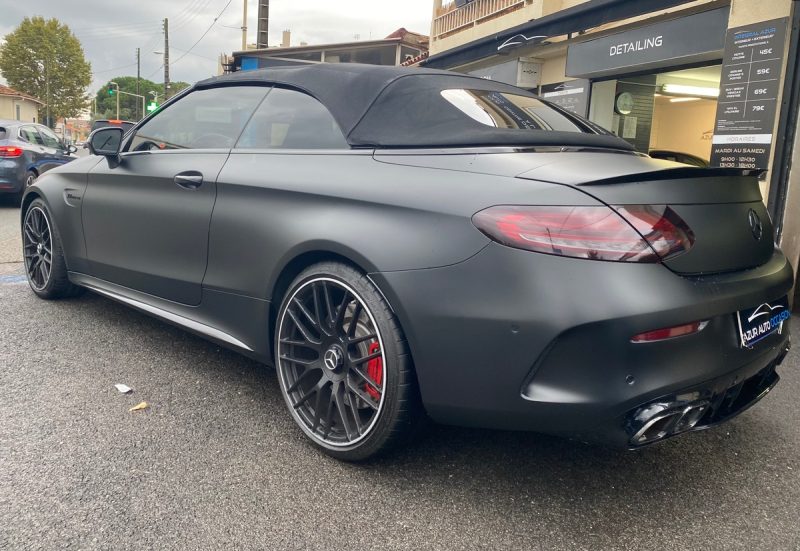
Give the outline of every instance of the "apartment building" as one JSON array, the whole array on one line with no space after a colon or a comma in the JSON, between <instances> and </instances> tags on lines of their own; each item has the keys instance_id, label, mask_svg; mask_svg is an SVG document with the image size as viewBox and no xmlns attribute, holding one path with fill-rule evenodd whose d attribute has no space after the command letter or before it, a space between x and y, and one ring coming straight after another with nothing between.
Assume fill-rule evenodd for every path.
<instances>
[{"instance_id":1,"label":"apartment building","mask_svg":"<svg viewBox=\"0 0 800 551\"><path fill-rule=\"evenodd\" d=\"M359 63L389 66L398 66L409 60L418 58L427 52L429 40L427 36L400 28L385 38L372 40L355 40L351 42L317 45L303 44L292 46L290 34L285 30L281 47L250 49L234 52L230 60L226 62L228 71L235 71L326 62L331 63Z\"/></svg>"}]
</instances>

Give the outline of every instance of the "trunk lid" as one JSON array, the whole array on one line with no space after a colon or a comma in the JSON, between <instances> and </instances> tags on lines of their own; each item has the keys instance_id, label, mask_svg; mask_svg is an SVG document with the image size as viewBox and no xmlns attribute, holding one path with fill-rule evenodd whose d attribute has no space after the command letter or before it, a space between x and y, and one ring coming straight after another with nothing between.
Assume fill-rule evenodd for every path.
<instances>
[{"instance_id":1,"label":"trunk lid","mask_svg":"<svg viewBox=\"0 0 800 551\"><path fill-rule=\"evenodd\" d=\"M560 157L519 174L518 178L552 182L574 186L609 205L667 205L685 221L695 236L694 245L689 251L666 260L665 265L677 273L690 275L740 270L760 266L770 259L774 250L772 223L762 199L755 172L735 169L697 168L637 156L563 152Z\"/></svg>"}]
</instances>

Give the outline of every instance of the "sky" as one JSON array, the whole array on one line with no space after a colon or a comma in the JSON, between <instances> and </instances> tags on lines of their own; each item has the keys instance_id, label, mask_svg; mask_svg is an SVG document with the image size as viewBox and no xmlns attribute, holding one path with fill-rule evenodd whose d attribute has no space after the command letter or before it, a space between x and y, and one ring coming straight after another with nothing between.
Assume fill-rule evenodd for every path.
<instances>
[{"instance_id":1,"label":"sky","mask_svg":"<svg viewBox=\"0 0 800 551\"><path fill-rule=\"evenodd\" d=\"M141 76L157 82L163 81L162 56L152 52L163 52L162 18L168 17L170 30L170 80L193 82L216 74L218 54L241 49L241 31L244 0L27 0L19 2L4 0L0 15L0 37L12 32L26 16L54 17L67 24L82 43L86 57L92 66L93 80L89 92L93 92L114 76L136 75L136 47L141 48ZM299 45L301 41L311 44L351 41L358 35L362 40L383 38L401 27L425 34L429 33L433 0L270 0L270 45L279 45L284 29L292 30L292 45ZM258 0L248 0L248 43L255 42ZM200 42L193 46L210 27L209 31Z\"/></svg>"}]
</instances>

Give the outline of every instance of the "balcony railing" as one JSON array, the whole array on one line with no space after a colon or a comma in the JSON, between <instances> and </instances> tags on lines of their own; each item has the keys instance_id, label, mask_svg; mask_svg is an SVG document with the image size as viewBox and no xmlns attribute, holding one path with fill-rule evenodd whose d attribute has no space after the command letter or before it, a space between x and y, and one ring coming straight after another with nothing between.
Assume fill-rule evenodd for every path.
<instances>
[{"instance_id":1,"label":"balcony railing","mask_svg":"<svg viewBox=\"0 0 800 551\"><path fill-rule=\"evenodd\" d=\"M474 0L461 7L457 7L454 1L442 7L443 13L435 18L433 24L433 35L435 39L477 24L489 19L520 8L524 6L528 0Z\"/></svg>"}]
</instances>

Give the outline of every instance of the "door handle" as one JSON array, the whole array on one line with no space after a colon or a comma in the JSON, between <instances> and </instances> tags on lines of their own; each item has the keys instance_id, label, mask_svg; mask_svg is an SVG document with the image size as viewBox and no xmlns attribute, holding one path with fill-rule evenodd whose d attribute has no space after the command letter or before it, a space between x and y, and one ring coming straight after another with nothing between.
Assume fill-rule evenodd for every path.
<instances>
[{"instance_id":1,"label":"door handle","mask_svg":"<svg viewBox=\"0 0 800 551\"><path fill-rule=\"evenodd\" d=\"M200 187L203 182L203 177L202 173L195 171L189 171L177 174L174 178L174 183L179 186L190 190L194 190Z\"/></svg>"}]
</instances>

